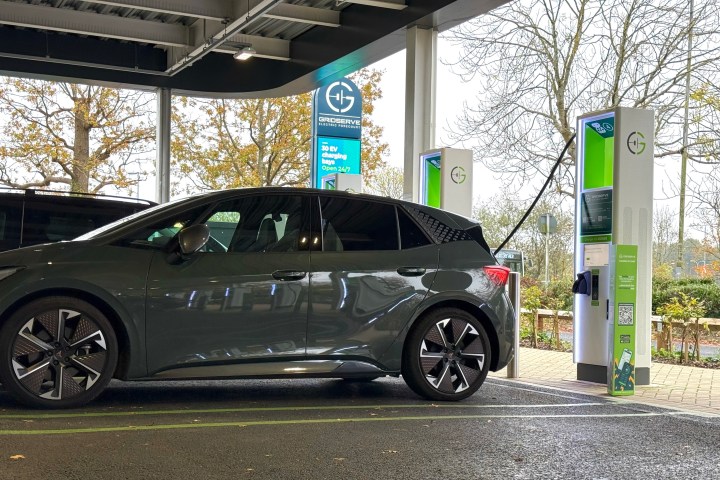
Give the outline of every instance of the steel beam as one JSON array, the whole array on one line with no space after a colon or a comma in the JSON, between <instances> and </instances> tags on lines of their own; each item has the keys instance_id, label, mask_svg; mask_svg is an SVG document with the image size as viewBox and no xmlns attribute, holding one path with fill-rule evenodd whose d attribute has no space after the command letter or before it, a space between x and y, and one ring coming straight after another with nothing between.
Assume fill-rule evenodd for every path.
<instances>
[{"instance_id":1,"label":"steel beam","mask_svg":"<svg viewBox=\"0 0 720 480\"><path fill-rule=\"evenodd\" d=\"M340 12L338 11L316 8L285 3L281 3L272 8L264 17L269 18L283 20L294 22L330 27L340 27Z\"/></svg>"},{"instance_id":2,"label":"steel beam","mask_svg":"<svg viewBox=\"0 0 720 480\"><path fill-rule=\"evenodd\" d=\"M83 0L89 3L99 4L127 8L131 8L148 11L215 20L220 21L224 21L232 16L232 4L227 0L205 0L201 1L193 0L124 0L120 1L110 0Z\"/></svg>"},{"instance_id":3,"label":"steel beam","mask_svg":"<svg viewBox=\"0 0 720 480\"><path fill-rule=\"evenodd\" d=\"M188 28L184 26L144 20L99 14L95 12L56 8L39 5L23 4L6 1L0 1L0 24L94 36L170 46L188 46Z\"/></svg>"}]
</instances>

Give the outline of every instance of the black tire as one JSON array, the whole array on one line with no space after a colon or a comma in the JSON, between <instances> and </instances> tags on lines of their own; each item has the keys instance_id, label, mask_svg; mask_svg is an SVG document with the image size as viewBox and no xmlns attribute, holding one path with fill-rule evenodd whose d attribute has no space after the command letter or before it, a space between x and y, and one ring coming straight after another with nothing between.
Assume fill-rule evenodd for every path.
<instances>
[{"instance_id":1,"label":"black tire","mask_svg":"<svg viewBox=\"0 0 720 480\"><path fill-rule=\"evenodd\" d=\"M417 321L406 338L402 361L402 375L408 386L417 394L431 400L448 401L456 401L464 399L476 392L487 376L491 357L490 344L486 333L481 323L473 316L467 312L456 308L443 308L430 312Z\"/></svg>"},{"instance_id":2,"label":"black tire","mask_svg":"<svg viewBox=\"0 0 720 480\"><path fill-rule=\"evenodd\" d=\"M91 401L100 394L111 380L117 363L118 351L116 335L110 322L97 308L87 302L71 297L54 296L35 300L20 308L0 326L0 380L10 394L20 403L39 408L70 408L79 406Z\"/></svg>"}]
</instances>

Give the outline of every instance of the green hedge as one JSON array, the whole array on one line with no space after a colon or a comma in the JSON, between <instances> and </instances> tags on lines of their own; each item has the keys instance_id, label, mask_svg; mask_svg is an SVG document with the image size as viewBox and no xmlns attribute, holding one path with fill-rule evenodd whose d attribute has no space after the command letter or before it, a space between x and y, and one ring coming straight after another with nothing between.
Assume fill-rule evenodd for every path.
<instances>
[{"instance_id":1,"label":"green hedge","mask_svg":"<svg viewBox=\"0 0 720 480\"><path fill-rule=\"evenodd\" d=\"M663 304L671 300L681 292L704 301L707 312L706 316L712 318L720 318L720 286L712 279L681 279L677 280L653 280L652 299L652 310L655 314L658 307Z\"/></svg>"}]
</instances>

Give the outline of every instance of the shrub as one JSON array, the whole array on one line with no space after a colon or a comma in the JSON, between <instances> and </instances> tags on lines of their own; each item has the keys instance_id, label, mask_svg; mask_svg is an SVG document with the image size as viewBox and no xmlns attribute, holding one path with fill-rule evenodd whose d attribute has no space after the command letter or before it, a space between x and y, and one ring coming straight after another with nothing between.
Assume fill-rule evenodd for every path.
<instances>
[{"instance_id":1,"label":"shrub","mask_svg":"<svg viewBox=\"0 0 720 480\"><path fill-rule=\"evenodd\" d=\"M682 294L703 300L706 311L705 315L714 318L720 318L720 287L711 279L685 279L671 280L654 278L652 292L652 309L657 315L660 306L671 302Z\"/></svg>"}]
</instances>

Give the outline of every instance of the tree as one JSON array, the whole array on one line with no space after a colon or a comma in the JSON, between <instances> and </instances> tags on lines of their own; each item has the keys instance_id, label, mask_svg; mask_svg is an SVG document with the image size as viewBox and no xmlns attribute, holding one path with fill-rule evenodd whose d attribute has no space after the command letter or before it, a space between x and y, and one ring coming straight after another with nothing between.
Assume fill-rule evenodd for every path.
<instances>
[{"instance_id":1,"label":"tree","mask_svg":"<svg viewBox=\"0 0 720 480\"><path fill-rule=\"evenodd\" d=\"M687 336L690 332L694 341L694 346L693 355L695 360L700 360L700 346L699 339L701 327L699 321L706 311L704 302L679 291L678 295L658 308L658 312L663 318L663 324L667 326L668 332L665 341L672 352L672 324L674 320L682 323L681 336L681 357L683 362L687 362L689 358L689 341ZM692 331L689 330L692 325Z\"/></svg>"},{"instance_id":2,"label":"tree","mask_svg":"<svg viewBox=\"0 0 720 480\"><path fill-rule=\"evenodd\" d=\"M383 164L376 169L372 178L365 182L365 192L373 194L398 199L403 199L404 187L403 180L404 174L402 169L388 164Z\"/></svg>"},{"instance_id":3,"label":"tree","mask_svg":"<svg viewBox=\"0 0 720 480\"><path fill-rule=\"evenodd\" d=\"M200 99L180 97L173 110L173 127L175 131L171 148L177 180L173 190L191 192L245 186L309 186L310 170L311 120L311 92L297 96L265 99ZM375 101L383 95L378 85L382 73L374 70L362 70L352 77L363 93L363 113L362 166L366 181L371 178L388 146L380 140L382 129L372 119Z\"/></svg>"},{"instance_id":4,"label":"tree","mask_svg":"<svg viewBox=\"0 0 720 480\"><path fill-rule=\"evenodd\" d=\"M547 213L553 214L557 220L557 232L547 237L549 254L549 278L559 280L572 278L574 269L573 260L574 246L573 242L574 222L573 215L562 202L551 201L547 199L541 200L523 225L505 247L521 250L526 258L525 275L537 279L544 279L545 263L545 247L546 237L538 230L538 216ZM484 237L492 249L501 244L521 219L530 202L518 202L507 193L502 196L490 199L475 206L473 216L481 223Z\"/></svg>"},{"instance_id":5,"label":"tree","mask_svg":"<svg viewBox=\"0 0 720 480\"><path fill-rule=\"evenodd\" d=\"M16 188L39 188L59 186L72 191L97 193L109 185L124 187L137 183L137 179L128 177L128 167L137 161L139 155L145 152L154 138L155 130L151 117L154 112L154 96L135 91L122 90L93 86L23 79L5 78L0 83L0 112L4 117L1 128L0 151L0 184Z\"/></svg>"},{"instance_id":6,"label":"tree","mask_svg":"<svg viewBox=\"0 0 720 480\"><path fill-rule=\"evenodd\" d=\"M667 206L654 209L653 228L653 267L656 268L662 265L669 265L673 263L677 256L677 213L672 210Z\"/></svg>"},{"instance_id":7,"label":"tree","mask_svg":"<svg viewBox=\"0 0 720 480\"><path fill-rule=\"evenodd\" d=\"M704 236L704 252L713 260L720 260L720 179L718 176L719 171L716 168L690 185L689 189L692 193L692 202L697 206L692 213L694 221L693 225L698 231L702 231Z\"/></svg>"},{"instance_id":8,"label":"tree","mask_svg":"<svg viewBox=\"0 0 720 480\"><path fill-rule=\"evenodd\" d=\"M463 50L452 64L465 80L482 82L476 104L466 106L451 134L454 140L471 144L485 164L512 186L521 186L539 174L546 175L562 147L571 137L578 114L619 105L654 109L656 124L656 157L679 156L683 147L680 135L687 54L687 42L690 29L688 3L684 0L607 0L600 2L593 0L525 1L506 4L454 29L449 38ZM695 10L692 23L693 49L692 73L694 80L716 85L718 52L713 39L718 21L718 4L706 2ZM553 183L555 193L574 196L574 145L565 157ZM708 150L698 131L694 133L688 147L691 158L718 158L718 149Z\"/></svg>"}]
</instances>

